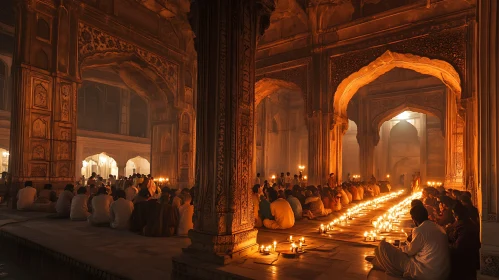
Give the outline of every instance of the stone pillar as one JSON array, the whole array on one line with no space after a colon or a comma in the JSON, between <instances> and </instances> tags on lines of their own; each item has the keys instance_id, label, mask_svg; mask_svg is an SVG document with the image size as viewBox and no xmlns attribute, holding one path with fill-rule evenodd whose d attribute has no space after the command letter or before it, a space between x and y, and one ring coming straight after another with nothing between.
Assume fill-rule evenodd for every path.
<instances>
[{"instance_id":1,"label":"stone pillar","mask_svg":"<svg viewBox=\"0 0 499 280\"><path fill-rule=\"evenodd\" d=\"M499 85L498 80L499 58L499 45L497 39L499 35L499 12L497 0L479 0L478 4L479 32L478 82L479 142L479 164L478 184L481 206L482 233L481 262L481 274L495 277L499 277L499 242L498 236L499 232L499 227L497 215L499 210L498 190L499 178L498 166L499 152L499 103Z\"/></svg>"},{"instance_id":2,"label":"stone pillar","mask_svg":"<svg viewBox=\"0 0 499 280\"><path fill-rule=\"evenodd\" d=\"M427 182L427 160L428 156L427 149L427 143L428 139L427 134L427 119L426 114L418 114L421 116L420 139L420 174L421 182Z\"/></svg>"},{"instance_id":3,"label":"stone pillar","mask_svg":"<svg viewBox=\"0 0 499 280\"><path fill-rule=\"evenodd\" d=\"M130 91L128 90L121 89L121 99L120 130L120 134L125 135L129 135L130 121ZM148 124L143 124L146 125Z\"/></svg>"},{"instance_id":4,"label":"stone pillar","mask_svg":"<svg viewBox=\"0 0 499 280\"><path fill-rule=\"evenodd\" d=\"M357 135L357 139L359 146L359 155L360 159L359 161L360 165L361 179L362 180L368 181L374 173L374 150L375 146L373 137L374 139L373 133L359 131Z\"/></svg>"},{"instance_id":5,"label":"stone pillar","mask_svg":"<svg viewBox=\"0 0 499 280\"><path fill-rule=\"evenodd\" d=\"M177 109L169 107L171 108L152 108L156 112L166 112L162 114L158 113L154 114L156 118L152 121L151 140L151 174L156 178L169 178L169 182L173 187L177 187L178 171L178 161L181 151L178 145L178 136L179 132L177 116Z\"/></svg>"},{"instance_id":6,"label":"stone pillar","mask_svg":"<svg viewBox=\"0 0 499 280\"><path fill-rule=\"evenodd\" d=\"M463 159L464 155L463 146L464 138L463 140L464 124L463 120L459 115L456 100L456 96L447 88L446 99L445 132L445 156L446 160L445 173L445 186L454 189L464 189L463 182L464 161Z\"/></svg>"},{"instance_id":7,"label":"stone pillar","mask_svg":"<svg viewBox=\"0 0 499 280\"><path fill-rule=\"evenodd\" d=\"M309 149L308 158L308 184L313 185L324 184L329 176L329 164L330 166L328 149L330 144L329 141L330 139L329 118L328 114L323 114L321 110L313 112L311 117L308 118Z\"/></svg>"},{"instance_id":8,"label":"stone pillar","mask_svg":"<svg viewBox=\"0 0 499 280\"><path fill-rule=\"evenodd\" d=\"M49 19L44 13L37 10L32 1L19 1L17 13L16 36L16 45L14 55L13 74L13 96L11 126L10 159L9 166L14 186L18 186L24 181L33 180L38 188L44 183L51 182L55 188L61 188L67 183L75 182L76 128L76 110L78 78L77 49L77 29L78 13L77 8L73 2L63 2L59 5L52 8L53 14L58 16Z\"/></svg>"},{"instance_id":9,"label":"stone pillar","mask_svg":"<svg viewBox=\"0 0 499 280\"><path fill-rule=\"evenodd\" d=\"M330 122L331 130L327 130L329 142L329 146L330 152L328 151L330 155L329 160L329 165L330 171L336 175L336 179L337 183L342 182L342 147L343 137L348 129L348 119L338 116L333 116Z\"/></svg>"},{"instance_id":10,"label":"stone pillar","mask_svg":"<svg viewBox=\"0 0 499 280\"><path fill-rule=\"evenodd\" d=\"M254 226L251 186L253 176L252 159L254 155L253 137L254 111L255 57L257 34L261 35L270 22L270 14L276 4L272 1L243 0L239 1L225 0L196 1L192 10L194 14L198 13L197 22L193 24L196 34L196 46L198 53L198 93L196 147L196 184L199 188L195 197L194 229L188 233L192 244L183 250L183 255L173 259L173 278L211 279L206 263L217 265L223 265L239 257L255 252L258 247L256 241L257 231Z\"/></svg>"}]
</instances>

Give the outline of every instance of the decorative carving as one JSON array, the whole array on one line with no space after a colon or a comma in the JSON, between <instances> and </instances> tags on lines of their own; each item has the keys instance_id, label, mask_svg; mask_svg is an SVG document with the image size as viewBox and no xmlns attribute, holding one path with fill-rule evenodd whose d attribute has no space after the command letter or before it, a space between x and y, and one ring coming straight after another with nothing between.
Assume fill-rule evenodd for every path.
<instances>
[{"instance_id":1,"label":"decorative carving","mask_svg":"<svg viewBox=\"0 0 499 280\"><path fill-rule=\"evenodd\" d=\"M193 104L193 89L189 87L185 87L185 97L184 101L188 104Z\"/></svg>"},{"instance_id":2,"label":"decorative carving","mask_svg":"<svg viewBox=\"0 0 499 280\"><path fill-rule=\"evenodd\" d=\"M32 127L32 137L37 138L46 138L47 136L47 124L45 120L38 118L33 122Z\"/></svg>"},{"instance_id":3,"label":"decorative carving","mask_svg":"<svg viewBox=\"0 0 499 280\"><path fill-rule=\"evenodd\" d=\"M497 220L497 215L495 214L488 214L487 219L489 221L491 221L496 222Z\"/></svg>"},{"instance_id":4,"label":"decorative carving","mask_svg":"<svg viewBox=\"0 0 499 280\"><path fill-rule=\"evenodd\" d=\"M40 82L35 85L34 90L34 104L32 104L36 107L47 109L48 107L48 100L47 102L48 96L48 90L47 92L48 83L46 82Z\"/></svg>"},{"instance_id":5,"label":"decorative carving","mask_svg":"<svg viewBox=\"0 0 499 280\"><path fill-rule=\"evenodd\" d=\"M58 177L69 177L70 171L70 164L68 163L61 163L58 169Z\"/></svg>"},{"instance_id":6,"label":"decorative carving","mask_svg":"<svg viewBox=\"0 0 499 280\"><path fill-rule=\"evenodd\" d=\"M168 88L177 96L178 92L178 65L167 60L163 57L138 47L126 41L93 27L84 24L80 21L79 25L78 44L80 64L84 59L96 54L117 53L122 53L135 54L149 64L166 83Z\"/></svg>"},{"instance_id":7,"label":"decorative carving","mask_svg":"<svg viewBox=\"0 0 499 280\"><path fill-rule=\"evenodd\" d=\"M70 100L71 86L67 84L63 84L61 87L61 98L60 102L61 106L61 121L70 121L70 104L71 104Z\"/></svg>"},{"instance_id":8,"label":"decorative carving","mask_svg":"<svg viewBox=\"0 0 499 280\"><path fill-rule=\"evenodd\" d=\"M67 142L60 142L58 143L57 158L60 160L69 160L70 158L70 152L69 143Z\"/></svg>"},{"instance_id":9,"label":"decorative carving","mask_svg":"<svg viewBox=\"0 0 499 280\"><path fill-rule=\"evenodd\" d=\"M47 165L45 164L38 164L34 163L30 165L30 177L39 177L37 178L47 177Z\"/></svg>"},{"instance_id":10,"label":"decorative carving","mask_svg":"<svg viewBox=\"0 0 499 280\"><path fill-rule=\"evenodd\" d=\"M334 51L344 54L331 57L330 62L330 70L331 76L330 81L330 88L336 91L340 85L340 83L352 74L373 61L387 51L403 53L410 53L417 56L440 60L449 63L457 72L459 81L465 75L466 43L467 34L466 27L460 27L425 35L403 40L396 40L392 41L382 38L383 42L373 47L368 47L360 45L355 45L358 49L348 52L347 49ZM371 44L370 40L364 44Z\"/></svg>"},{"instance_id":11,"label":"decorative carving","mask_svg":"<svg viewBox=\"0 0 499 280\"><path fill-rule=\"evenodd\" d=\"M495 277L499 277L499 256L487 255L483 253L481 253L481 258L480 273L484 275Z\"/></svg>"},{"instance_id":12,"label":"decorative carving","mask_svg":"<svg viewBox=\"0 0 499 280\"><path fill-rule=\"evenodd\" d=\"M35 160L44 160L45 158L45 148L43 146L39 145L38 145L34 147L32 151L32 159Z\"/></svg>"}]
</instances>

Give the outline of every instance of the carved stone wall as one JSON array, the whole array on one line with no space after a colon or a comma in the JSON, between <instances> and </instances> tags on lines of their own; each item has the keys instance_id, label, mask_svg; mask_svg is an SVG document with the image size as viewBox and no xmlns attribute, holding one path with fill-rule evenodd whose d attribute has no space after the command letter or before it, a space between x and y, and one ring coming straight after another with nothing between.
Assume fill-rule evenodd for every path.
<instances>
[{"instance_id":1,"label":"carved stone wall","mask_svg":"<svg viewBox=\"0 0 499 280\"><path fill-rule=\"evenodd\" d=\"M71 3L55 6L48 3L37 2L36 6L22 1L16 10L22 23L16 30L17 43L14 54L15 60L13 70L14 74L13 85L14 90L11 129L10 171L15 185L27 180L32 180L36 182L52 182L56 188L63 187L65 183L74 182L76 138L76 93L77 85L75 76L76 70L68 58L76 56L76 49L71 47L71 42L76 40L77 8ZM53 58L57 55L58 59Z\"/></svg>"}]
</instances>

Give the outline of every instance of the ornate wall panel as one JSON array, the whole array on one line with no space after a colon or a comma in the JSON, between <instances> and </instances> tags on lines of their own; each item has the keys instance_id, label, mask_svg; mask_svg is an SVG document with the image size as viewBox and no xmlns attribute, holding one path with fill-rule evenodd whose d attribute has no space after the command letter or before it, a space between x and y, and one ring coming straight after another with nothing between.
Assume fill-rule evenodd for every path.
<instances>
[{"instance_id":1,"label":"ornate wall panel","mask_svg":"<svg viewBox=\"0 0 499 280\"><path fill-rule=\"evenodd\" d=\"M163 57L138 47L135 45L128 42L103 31L80 22L79 25L78 41L79 61L81 64L87 57L98 55L105 55L111 53L135 54L149 64L159 75L166 83L171 92L176 96L178 95L179 81L179 66Z\"/></svg>"}]
</instances>

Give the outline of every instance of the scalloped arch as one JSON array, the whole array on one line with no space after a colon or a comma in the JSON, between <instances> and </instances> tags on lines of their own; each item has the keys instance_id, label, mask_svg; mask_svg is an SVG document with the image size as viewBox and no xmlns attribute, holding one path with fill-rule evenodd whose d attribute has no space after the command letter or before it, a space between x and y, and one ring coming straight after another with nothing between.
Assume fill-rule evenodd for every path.
<instances>
[{"instance_id":1,"label":"scalloped arch","mask_svg":"<svg viewBox=\"0 0 499 280\"><path fill-rule=\"evenodd\" d=\"M370 83L382 75L388 72L394 68L403 68L412 70L422 74L430 75L440 79L460 100L461 94L461 81L458 73L452 65L442 60L432 59L411 54L406 54L388 51L367 65L363 67L358 71L352 74L343 80L335 91L333 101L333 109L335 113L347 118L346 110L350 100L361 87Z\"/></svg>"}]
</instances>

